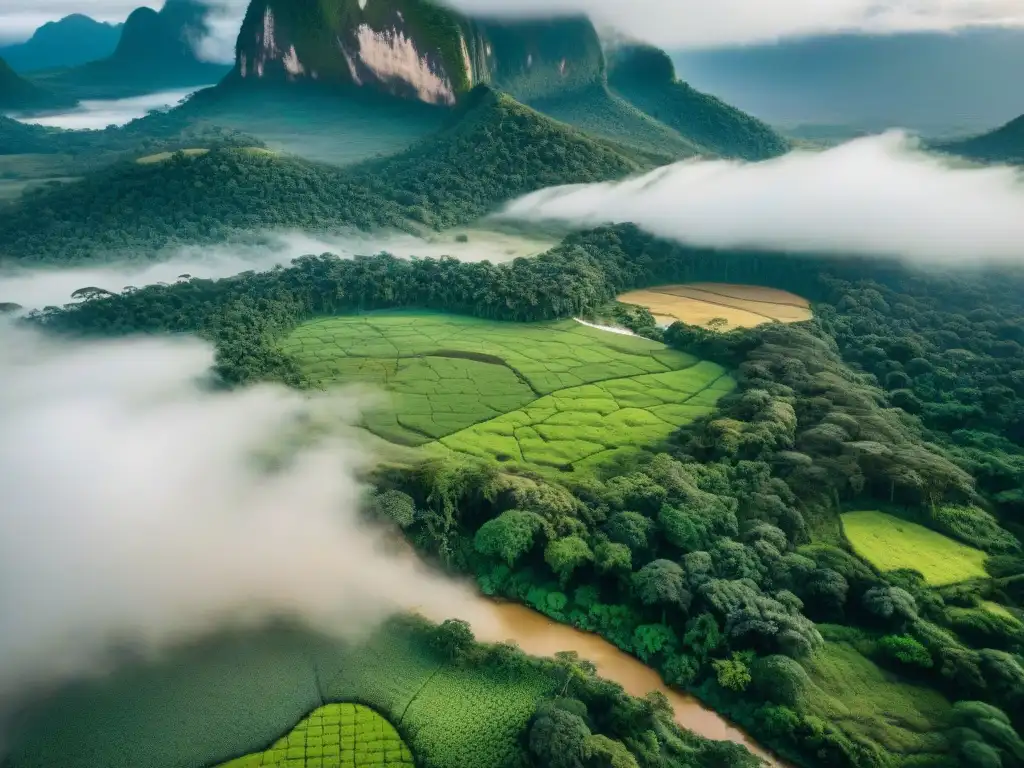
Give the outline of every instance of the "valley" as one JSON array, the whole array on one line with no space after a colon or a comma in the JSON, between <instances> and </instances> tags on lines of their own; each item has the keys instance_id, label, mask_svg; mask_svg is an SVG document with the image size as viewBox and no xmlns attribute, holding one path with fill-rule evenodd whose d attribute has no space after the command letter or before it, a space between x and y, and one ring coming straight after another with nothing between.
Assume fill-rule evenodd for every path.
<instances>
[{"instance_id":1,"label":"valley","mask_svg":"<svg viewBox=\"0 0 1024 768\"><path fill-rule=\"evenodd\" d=\"M689 84L668 52L608 30L583 15L479 16L425 0L252 0L231 29L231 55L212 55L221 13L193 0L169 0L160 8L138 8L118 26L70 17L7 49L18 68L1 67L0 166L0 422L0 476L11 500L0 511L0 612L20 617L0 639L0 765L4 768L819 768L1024 768L1024 294L1020 119L961 140L877 137L821 150Z\"/></svg>"}]
</instances>

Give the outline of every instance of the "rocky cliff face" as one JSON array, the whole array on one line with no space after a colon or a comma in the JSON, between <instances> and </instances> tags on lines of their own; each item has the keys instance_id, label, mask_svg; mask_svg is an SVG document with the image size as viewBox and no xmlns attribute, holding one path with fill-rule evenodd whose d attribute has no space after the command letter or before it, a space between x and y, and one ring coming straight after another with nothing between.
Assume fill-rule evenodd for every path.
<instances>
[{"instance_id":1,"label":"rocky cliff face","mask_svg":"<svg viewBox=\"0 0 1024 768\"><path fill-rule=\"evenodd\" d=\"M545 21L499 22L473 20L424 0L252 0L238 37L234 77L238 79L279 81L312 80L348 83L434 104L452 105L475 85L487 82L525 100L591 83L603 75L603 58L597 34L588 19L572 18Z\"/></svg>"}]
</instances>

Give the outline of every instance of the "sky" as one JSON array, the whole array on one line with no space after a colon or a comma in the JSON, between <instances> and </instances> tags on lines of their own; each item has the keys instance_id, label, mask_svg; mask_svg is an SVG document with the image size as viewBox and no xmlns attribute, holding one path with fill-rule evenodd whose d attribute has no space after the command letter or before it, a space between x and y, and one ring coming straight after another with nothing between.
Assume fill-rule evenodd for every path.
<instances>
[{"instance_id":1,"label":"sky","mask_svg":"<svg viewBox=\"0 0 1024 768\"><path fill-rule=\"evenodd\" d=\"M1003 24L1024 25L1024 0L770 0L651 0L497 0L448 0L454 7L478 14L526 14L558 11L589 12L598 23L612 26L637 37L668 47L705 46L771 40L783 37L841 31L885 32L915 30L948 30L972 24ZM77 11L106 21L123 21L134 8L143 5L159 7L160 3L145 0L0 0L0 39L25 39L40 24ZM241 20L247 0L214 0L228 11L226 15Z\"/></svg>"}]
</instances>

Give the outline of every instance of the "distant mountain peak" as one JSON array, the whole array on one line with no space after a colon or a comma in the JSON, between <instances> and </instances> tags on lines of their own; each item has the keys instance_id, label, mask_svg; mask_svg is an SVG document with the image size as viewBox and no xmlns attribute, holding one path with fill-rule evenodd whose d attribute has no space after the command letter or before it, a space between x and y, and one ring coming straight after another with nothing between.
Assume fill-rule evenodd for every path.
<instances>
[{"instance_id":1,"label":"distant mountain peak","mask_svg":"<svg viewBox=\"0 0 1024 768\"><path fill-rule=\"evenodd\" d=\"M599 79L604 68L599 39L590 21L581 17L525 21L496 22L471 19L427 0L252 0L237 40L235 74L237 79L274 81L317 80L371 87L400 97L449 106L478 83L491 83L521 98L537 97L562 89L578 87Z\"/></svg>"},{"instance_id":2,"label":"distant mountain peak","mask_svg":"<svg viewBox=\"0 0 1024 768\"><path fill-rule=\"evenodd\" d=\"M0 48L0 55L5 58L13 69L22 72L78 65L110 55L117 46L122 25L99 22L83 14L72 14L55 21L47 22L35 30L30 39L22 43Z\"/></svg>"},{"instance_id":3,"label":"distant mountain peak","mask_svg":"<svg viewBox=\"0 0 1024 768\"><path fill-rule=\"evenodd\" d=\"M159 58L196 59L195 48L197 43L207 32L206 17L209 11L206 5L190 0L168 0L160 11L144 6L133 11L125 22L119 43L113 55L113 59L140 60Z\"/></svg>"}]
</instances>

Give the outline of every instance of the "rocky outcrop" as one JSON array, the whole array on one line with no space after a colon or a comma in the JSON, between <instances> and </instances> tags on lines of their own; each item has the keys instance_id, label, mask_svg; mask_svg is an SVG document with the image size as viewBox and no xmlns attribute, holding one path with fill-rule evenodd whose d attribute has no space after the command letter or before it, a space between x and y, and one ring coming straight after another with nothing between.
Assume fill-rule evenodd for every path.
<instances>
[{"instance_id":1,"label":"rocky outcrop","mask_svg":"<svg viewBox=\"0 0 1024 768\"><path fill-rule=\"evenodd\" d=\"M538 98L598 81L603 73L603 57L597 33L587 18L573 17L539 21L486 21L469 18L425 0L252 0L237 40L234 77L239 80L274 81L318 80L371 87L393 95L434 104L451 105L477 84L487 83L522 99Z\"/></svg>"}]
</instances>

